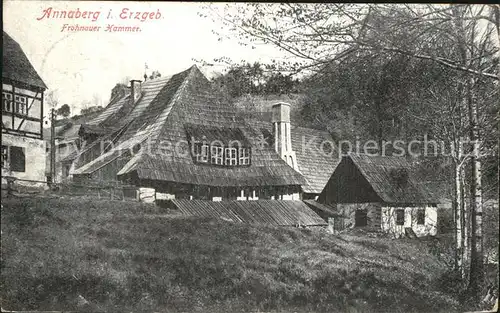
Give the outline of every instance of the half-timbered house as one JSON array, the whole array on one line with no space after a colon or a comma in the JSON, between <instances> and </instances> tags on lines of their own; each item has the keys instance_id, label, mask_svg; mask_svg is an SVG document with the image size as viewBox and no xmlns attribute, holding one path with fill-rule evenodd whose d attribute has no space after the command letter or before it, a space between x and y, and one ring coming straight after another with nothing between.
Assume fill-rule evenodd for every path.
<instances>
[{"instance_id":1,"label":"half-timbered house","mask_svg":"<svg viewBox=\"0 0 500 313\"><path fill-rule=\"evenodd\" d=\"M34 68L18 43L3 31L2 91L2 140L1 151L2 183L5 177L10 176L21 180L45 181L45 143L43 139L43 96L47 87Z\"/></svg>"}]
</instances>

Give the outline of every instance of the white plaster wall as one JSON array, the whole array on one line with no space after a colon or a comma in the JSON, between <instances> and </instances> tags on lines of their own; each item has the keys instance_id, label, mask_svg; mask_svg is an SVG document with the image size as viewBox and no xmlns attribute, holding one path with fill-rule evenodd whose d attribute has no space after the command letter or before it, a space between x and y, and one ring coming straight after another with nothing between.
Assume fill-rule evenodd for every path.
<instances>
[{"instance_id":1,"label":"white plaster wall","mask_svg":"<svg viewBox=\"0 0 500 313\"><path fill-rule=\"evenodd\" d=\"M237 196L236 200L241 201L254 200L258 200L259 198L255 190L252 190L251 192L247 190L241 190L239 196Z\"/></svg>"},{"instance_id":2,"label":"white plaster wall","mask_svg":"<svg viewBox=\"0 0 500 313\"><path fill-rule=\"evenodd\" d=\"M294 193L290 194L286 194L282 195L281 199L284 200L300 200L300 194L298 193Z\"/></svg>"},{"instance_id":3,"label":"white plaster wall","mask_svg":"<svg viewBox=\"0 0 500 313\"><path fill-rule=\"evenodd\" d=\"M154 188L146 188L142 187L138 189L138 191L139 201L147 203L154 203L155 199L155 195L156 193Z\"/></svg>"},{"instance_id":4,"label":"white plaster wall","mask_svg":"<svg viewBox=\"0 0 500 313\"><path fill-rule=\"evenodd\" d=\"M437 207L427 206L423 207L382 207L381 214L381 225L382 231L390 233L399 238L405 235L405 228L412 228L415 233L418 237L429 235L433 236L437 234ZM396 210L404 208L405 216L404 225L396 225ZM425 224L417 224L417 213L418 209L425 209Z\"/></svg>"},{"instance_id":5,"label":"white plaster wall","mask_svg":"<svg viewBox=\"0 0 500 313\"><path fill-rule=\"evenodd\" d=\"M175 195L171 194L165 193L156 192L156 199L161 200L168 200L175 199Z\"/></svg>"},{"instance_id":6,"label":"white plaster wall","mask_svg":"<svg viewBox=\"0 0 500 313\"><path fill-rule=\"evenodd\" d=\"M46 164L45 152L46 146L45 141L40 139L35 139L2 133L2 145L15 146L24 148L25 158L25 172L16 172L2 168L1 172L2 178L2 183L4 183L4 176L12 176L20 179L41 181L42 182L46 182L46 178L45 174ZM18 184L27 185L33 185L32 183L20 182Z\"/></svg>"}]
</instances>

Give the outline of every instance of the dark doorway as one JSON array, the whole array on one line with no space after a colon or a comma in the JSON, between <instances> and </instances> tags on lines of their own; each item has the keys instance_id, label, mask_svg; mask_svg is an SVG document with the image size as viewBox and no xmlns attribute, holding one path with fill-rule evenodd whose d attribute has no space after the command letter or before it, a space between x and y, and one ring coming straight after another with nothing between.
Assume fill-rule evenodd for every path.
<instances>
[{"instance_id":1,"label":"dark doorway","mask_svg":"<svg viewBox=\"0 0 500 313\"><path fill-rule=\"evenodd\" d=\"M355 227L360 227L367 226L367 210L365 209L357 209L355 212Z\"/></svg>"}]
</instances>

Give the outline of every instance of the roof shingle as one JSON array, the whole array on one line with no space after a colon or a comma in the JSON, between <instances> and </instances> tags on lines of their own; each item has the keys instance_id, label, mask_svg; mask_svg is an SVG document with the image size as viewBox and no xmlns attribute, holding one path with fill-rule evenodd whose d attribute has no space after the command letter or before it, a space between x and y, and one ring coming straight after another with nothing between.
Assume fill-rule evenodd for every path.
<instances>
[{"instance_id":1,"label":"roof shingle","mask_svg":"<svg viewBox=\"0 0 500 313\"><path fill-rule=\"evenodd\" d=\"M210 83L195 66L169 78L156 79L144 83L142 87L143 95L127 116L115 124L123 124L118 136L114 150L127 149L126 142L134 141L144 146L144 152L130 158L128 163L117 172L118 178L135 172L139 179L167 181L179 183L214 186L251 186L268 185L285 186L306 184L303 176L287 165L271 147L260 147L260 133L257 137L237 113L234 105L223 101L214 91ZM226 129L232 129L237 132L214 132L218 134L233 135L237 133L238 137L247 139L252 148L252 161L248 167L218 167L195 163L189 152L183 151L178 144L187 141L186 126L191 127L196 124L195 129L213 129L222 126ZM87 174L96 170L96 166L84 166L74 174ZM97 165L101 162L93 162Z\"/></svg>"},{"instance_id":2,"label":"roof shingle","mask_svg":"<svg viewBox=\"0 0 500 313\"><path fill-rule=\"evenodd\" d=\"M3 34L3 47L2 74L2 78L6 78L15 81L21 82L26 84L44 89L48 89L46 85L40 77L18 43L4 31Z\"/></svg>"},{"instance_id":3,"label":"roof shingle","mask_svg":"<svg viewBox=\"0 0 500 313\"><path fill-rule=\"evenodd\" d=\"M312 226L323 226L327 223L302 201L284 200L264 200L242 201L233 200L217 201L199 200L176 199L168 201L183 214L189 216L208 217L224 219L235 222L239 222L255 224L264 224L282 226L291 226L295 225Z\"/></svg>"}]
</instances>

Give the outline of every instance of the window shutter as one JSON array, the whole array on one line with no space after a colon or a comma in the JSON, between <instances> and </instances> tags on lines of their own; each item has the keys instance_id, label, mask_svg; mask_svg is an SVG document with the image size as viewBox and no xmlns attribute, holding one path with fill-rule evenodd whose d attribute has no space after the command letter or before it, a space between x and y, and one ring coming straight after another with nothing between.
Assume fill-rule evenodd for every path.
<instances>
[{"instance_id":1,"label":"window shutter","mask_svg":"<svg viewBox=\"0 0 500 313\"><path fill-rule=\"evenodd\" d=\"M12 171L21 172L25 172L25 156L24 149L21 147L11 146L10 149L10 168Z\"/></svg>"}]
</instances>

